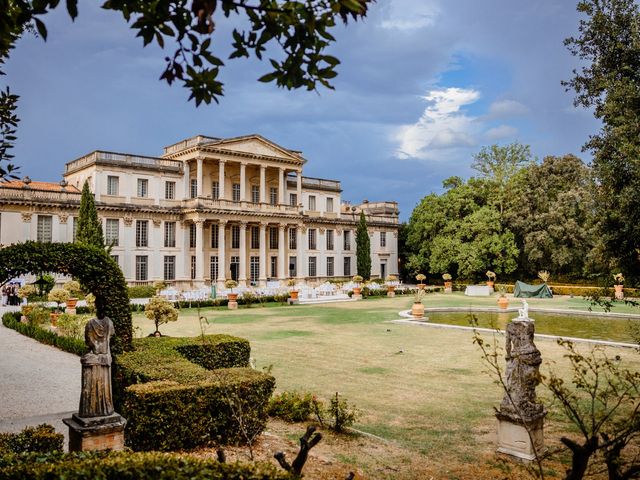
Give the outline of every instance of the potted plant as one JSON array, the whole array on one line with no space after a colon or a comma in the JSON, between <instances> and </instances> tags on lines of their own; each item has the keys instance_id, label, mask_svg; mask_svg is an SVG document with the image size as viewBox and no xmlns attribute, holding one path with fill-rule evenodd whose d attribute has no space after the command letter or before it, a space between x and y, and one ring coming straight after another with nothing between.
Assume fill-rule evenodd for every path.
<instances>
[{"instance_id":1,"label":"potted plant","mask_svg":"<svg viewBox=\"0 0 640 480\"><path fill-rule=\"evenodd\" d=\"M225 280L225 287L231 291L227 294L228 302L228 309L237 309L238 306L237 301L238 294L233 292L233 289L237 287L238 283L234 279Z\"/></svg>"},{"instance_id":2,"label":"potted plant","mask_svg":"<svg viewBox=\"0 0 640 480\"><path fill-rule=\"evenodd\" d=\"M394 297L395 295L395 287L396 289L395 281L396 283L398 279L399 278L395 275L392 274L387 276L386 280L387 284L387 296L390 297Z\"/></svg>"},{"instance_id":3,"label":"potted plant","mask_svg":"<svg viewBox=\"0 0 640 480\"><path fill-rule=\"evenodd\" d=\"M444 281L444 289L445 293L451 293L452 291L452 276L448 273L443 273L442 277Z\"/></svg>"},{"instance_id":4,"label":"potted plant","mask_svg":"<svg viewBox=\"0 0 640 480\"><path fill-rule=\"evenodd\" d=\"M361 298L361 288L360 284L363 280L363 277L359 275L356 275L352 277L352 281L357 285L353 288L353 296L357 298Z\"/></svg>"},{"instance_id":5,"label":"potted plant","mask_svg":"<svg viewBox=\"0 0 640 480\"><path fill-rule=\"evenodd\" d=\"M154 321L155 325L155 332L149 336L158 337L163 336L159 331L159 326L162 324L175 321L178 319L178 313L172 303L161 297L153 296L145 306L145 316L149 319Z\"/></svg>"},{"instance_id":6,"label":"potted plant","mask_svg":"<svg viewBox=\"0 0 640 480\"><path fill-rule=\"evenodd\" d=\"M290 279L287 283L288 286L291 287L290 292L290 296L291 300L295 301L298 300L299 291L295 288L296 286L296 282L294 279Z\"/></svg>"},{"instance_id":7,"label":"potted plant","mask_svg":"<svg viewBox=\"0 0 640 480\"><path fill-rule=\"evenodd\" d=\"M69 280L63 285L63 289L67 291L70 297L65 301L66 308L71 309L75 309L78 301L77 295L80 293L81 289L79 282L73 280Z\"/></svg>"},{"instance_id":8,"label":"potted plant","mask_svg":"<svg viewBox=\"0 0 640 480\"><path fill-rule=\"evenodd\" d=\"M493 289L494 287L494 283L496 278L496 274L494 272L489 270L490 271L487 271L485 275L486 275L488 279L486 282L487 286L488 286Z\"/></svg>"},{"instance_id":9,"label":"potted plant","mask_svg":"<svg viewBox=\"0 0 640 480\"><path fill-rule=\"evenodd\" d=\"M422 300L426 293L423 289L418 289L414 297L414 302L411 309L411 313L413 317L419 319L424 317L424 305L422 304Z\"/></svg>"},{"instance_id":10,"label":"potted plant","mask_svg":"<svg viewBox=\"0 0 640 480\"><path fill-rule=\"evenodd\" d=\"M418 285L418 289L420 290L424 290L425 288L425 286L423 282L426 278L425 274L419 273L420 274L416 275L416 281L417 279L420 283Z\"/></svg>"},{"instance_id":11,"label":"potted plant","mask_svg":"<svg viewBox=\"0 0 640 480\"><path fill-rule=\"evenodd\" d=\"M623 289L624 287L624 277L622 273L618 273L613 275L614 280L615 296L616 299L623 299L624 297Z\"/></svg>"},{"instance_id":12,"label":"potted plant","mask_svg":"<svg viewBox=\"0 0 640 480\"><path fill-rule=\"evenodd\" d=\"M500 309L506 309L508 306L509 302L507 297L506 296L506 291L504 287L501 287L499 291L499 297L497 302Z\"/></svg>"},{"instance_id":13,"label":"potted plant","mask_svg":"<svg viewBox=\"0 0 640 480\"><path fill-rule=\"evenodd\" d=\"M66 302L69 298L69 293L65 289L61 288L53 288L48 295L48 300L51 301L56 302L57 306L56 311L50 314L51 325L56 326L58 318L60 314L60 304Z\"/></svg>"},{"instance_id":14,"label":"potted plant","mask_svg":"<svg viewBox=\"0 0 640 480\"><path fill-rule=\"evenodd\" d=\"M36 288L30 284L26 284L18 289L18 296L28 301L29 297L31 297L37 293ZM31 305L23 305L21 309L24 315L28 315L31 310L32 310L33 306Z\"/></svg>"}]
</instances>

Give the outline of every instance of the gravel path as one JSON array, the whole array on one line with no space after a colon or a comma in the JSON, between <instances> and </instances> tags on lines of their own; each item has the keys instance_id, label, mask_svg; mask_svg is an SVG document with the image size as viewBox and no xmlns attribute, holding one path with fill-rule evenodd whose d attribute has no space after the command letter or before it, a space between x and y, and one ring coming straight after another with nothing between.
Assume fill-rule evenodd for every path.
<instances>
[{"instance_id":1,"label":"gravel path","mask_svg":"<svg viewBox=\"0 0 640 480\"><path fill-rule=\"evenodd\" d=\"M17 431L25 426L43 423L52 423L60 433L66 433L66 428L60 420L77 411L80 397L81 370L79 357L40 343L3 326L0 322L0 431Z\"/></svg>"}]
</instances>

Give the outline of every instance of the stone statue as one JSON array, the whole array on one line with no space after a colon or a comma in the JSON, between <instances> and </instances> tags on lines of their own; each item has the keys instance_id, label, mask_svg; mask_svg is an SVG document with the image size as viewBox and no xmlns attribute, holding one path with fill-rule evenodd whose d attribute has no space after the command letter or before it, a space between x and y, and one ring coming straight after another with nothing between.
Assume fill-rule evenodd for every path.
<instances>
[{"instance_id":1,"label":"stone statue","mask_svg":"<svg viewBox=\"0 0 640 480\"><path fill-rule=\"evenodd\" d=\"M110 338L115 332L113 323L107 316L101 318L92 318L85 327L85 342L89 349L88 353L81 357L82 373L82 383L79 412L79 416L85 418L109 416L114 414L111 380L111 364L112 360L110 348Z\"/></svg>"},{"instance_id":2,"label":"stone statue","mask_svg":"<svg viewBox=\"0 0 640 480\"><path fill-rule=\"evenodd\" d=\"M524 299L522 300L523 304L523 308L518 310L519 314L518 319L528 319L528 304L526 300Z\"/></svg>"}]
</instances>

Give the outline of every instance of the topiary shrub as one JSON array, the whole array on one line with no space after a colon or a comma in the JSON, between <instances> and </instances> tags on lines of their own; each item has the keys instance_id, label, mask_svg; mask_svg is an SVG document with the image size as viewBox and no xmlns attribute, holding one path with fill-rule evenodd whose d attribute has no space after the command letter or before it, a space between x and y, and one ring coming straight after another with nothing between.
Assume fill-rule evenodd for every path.
<instances>
[{"instance_id":1,"label":"topiary shrub","mask_svg":"<svg viewBox=\"0 0 640 480\"><path fill-rule=\"evenodd\" d=\"M273 377L248 368L219 368L221 367L248 367L250 348L247 340L225 335L203 336L203 341L191 338L172 338L166 337L138 339L134 340L135 350L119 355L114 364L114 398L116 409L129 421L125 432L127 445L135 450L182 450L218 443L246 443L265 428L267 416L267 404L276 383Z\"/></svg>"},{"instance_id":2,"label":"topiary shrub","mask_svg":"<svg viewBox=\"0 0 640 480\"><path fill-rule=\"evenodd\" d=\"M64 435L55 432L54 426L46 424L42 424L35 427L27 427L18 433L0 433L0 455L11 453L36 452L41 453L45 453L63 450ZM1 473L0 478L5 478Z\"/></svg>"},{"instance_id":3,"label":"topiary shrub","mask_svg":"<svg viewBox=\"0 0 640 480\"><path fill-rule=\"evenodd\" d=\"M156 480L160 479L183 480L291 480L300 478L284 471L278 471L274 466L264 463L238 464L221 463L214 459L205 459L192 456L175 454L122 452L83 452L77 453L39 455L35 454L0 456L0 477L4 480L83 480L90 479L113 480L131 479L142 480Z\"/></svg>"},{"instance_id":4,"label":"topiary shrub","mask_svg":"<svg viewBox=\"0 0 640 480\"><path fill-rule=\"evenodd\" d=\"M21 244L16 244L0 249L0 285L8 280L28 273L55 272L71 276L77 279L85 291L95 294L97 311L107 316L113 321L116 333L112 343L112 351L115 353L132 348L132 323L126 284L121 270L103 248L75 243L46 243L29 241Z\"/></svg>"},{"instance_id":5,"label":"topiary shrub","mask_svg":"<svg viewBox=\"0 0 640 480\"><path fill-rule=\"evenodd\" d=\"M132 286L128 287L128 292L129 298L149 298L153 297L156 293L156 291L152 285L141 286Z\"/></svg>"}]
</instances>

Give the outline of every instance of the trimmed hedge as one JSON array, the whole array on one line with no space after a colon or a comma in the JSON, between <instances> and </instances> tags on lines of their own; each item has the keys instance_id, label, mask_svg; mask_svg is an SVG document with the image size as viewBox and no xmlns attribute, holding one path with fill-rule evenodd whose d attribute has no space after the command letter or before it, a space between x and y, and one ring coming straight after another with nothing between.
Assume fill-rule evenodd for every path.
<instances>
[{"instance_id":1,"label":"trimmed hedge","mask_svg":"<svg viewBox=\"0 0 640 480\"><path fill-rule=\"evenodd\" d=\"M40 455L30 454L0 457L0 478L7 480L82 480L91 479L114 480L288 480L299 478L286 472L276 470L274 466L264 463L238 464L221 463L213 459L206 459L185 455L156 453L108 452L76 453Z\"/></svg>"},{"instance_id":2,"label":"trimmed hedge","mask_svg":"<svg viewBox=\"0 0 640 480\"><path fill-rule=\"evenodd\" d=\"M54 332L36 325L25 324L20 322L21 312L6 312L2 318L2 322L5 327L12 329L23 335L27 336L45 344L51 345L64 351L80 356L84 355L88 350L84 341L70 337L59 336Z\"/></svg>"},{"instance_id":3,"label":"trimmed hedge","mask_svg":"<svg viewBox=\"0 0 640 480\"><path fill-rule=\"evenodd\" d=\"M46 424L42 424L35 427L27 427L18 433L0 433L0 455L4 455L12 453L17 454L28 452L46 453L58 451L63 452L63 447L64 435L55 432L54 426ZM0 479L4 477L0 473Z\"/></svg>"},{"instance_id":4,"label":"trimmed hedge","mask_svg":"<svg viewBox=\"0 0 640 480\"><path fill-rule=\"evenodd\" d=\"M55 272L71 276L77 279L85 291L91 292L96 298L96 304L104 315L108 316L113 322L116 334L111 346L114 353L132 349L132 322L126 283L122 272L119 267L103 248L77 243L54 243L29 241L24 243L11 245L0 250L0 284L19 276L30 273Z\"/></svg>"},{"instance_id":5,"label":"trimmed hedge","mask_svg":"<svg viewBox=\"0 0 640 480\"><path fill-rule=\"evenodd\" d=\"M151 285L143 285L141 286L128 286L128 292L129 298L148 298L152 297L156 295L156 289Z\"/></svg>"},{"instance_id":6,"label":"trimmed hedge","mask_svg":"<svg viewBox=\"0 0 640 480\"><path fill-rule=\"evenodd\" d=\"M606 288L595 286L565 285L557 285L549 283L549 285L554 295L572 295L578 297L584 297L596 295L614 297L614 291L612 287ZM640 293L639 289L625 287L624 292L626 297L639 297ZM496 293L500 288L504 288L506 293L513 293L514 289L514 284L496 284L495 287Z\"/></svg>"},{"instance_id":7,"label":"trimmed hedge","mask_svg":"<svg viewBox=\"0 0 640 480\"><path fill-rule=\"evenodd\" d=\"M263 431L266 425L268 401L275 387L275 378L248 368L250 349L248 341L225 335L211 335L197 338L174 338L166 337L138 339L134 340L135 351L123 353L116 358L114 364L114 397L116 408L127 420L126 444L135 450L181 450L222 443L245 443Z\"/></svg>"}]
</instances>

